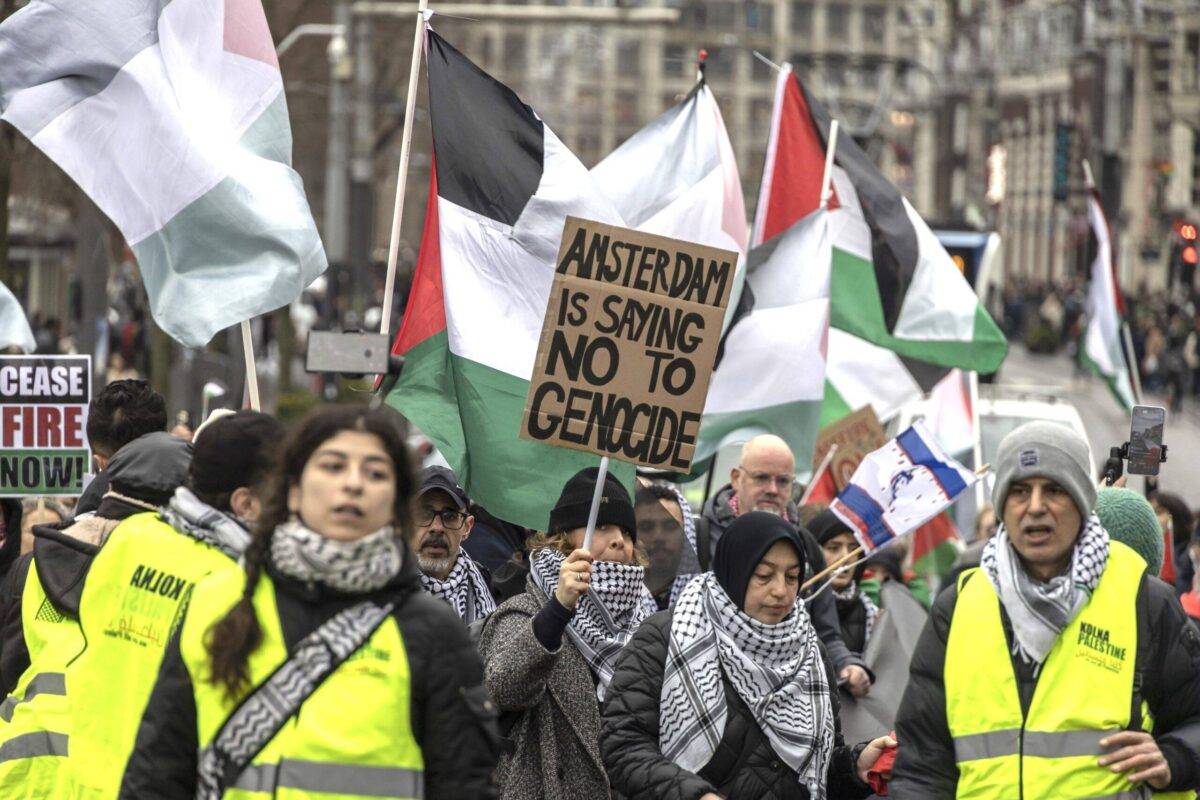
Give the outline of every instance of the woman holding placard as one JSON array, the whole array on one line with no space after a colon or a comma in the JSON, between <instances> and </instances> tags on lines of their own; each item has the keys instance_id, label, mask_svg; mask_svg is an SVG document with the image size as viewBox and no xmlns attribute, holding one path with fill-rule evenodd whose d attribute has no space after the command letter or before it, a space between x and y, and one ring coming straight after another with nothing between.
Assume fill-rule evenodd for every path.
<instances>
[{"instance_id":1,"label":"woman holding placard","mask_svg":"<svg viewBox=\"0 0 1200 800\"><path fill-rule=\"evenodd\" d=\"M486 622L480 644L485 663L485 684L501 711L501 728L512 744L497 773L504 800L530 798L608 800L610 791L599 748L600 722L599 702L607 691L616 656L645 616L643 570L635 548L636 520L629 492L609 475L602 488L594 534L587 550L582 547L599 472L595 467L576 473L566 484L550 516L547 531L530 540L531 568L525 592L503 603Z\"/></svg>"},{"instance_id":2,"label":"woman holding placard","mask_svg":"<svg viewBox=\"0 0 1200 800\"><path fill-rule=\"evenodd\" d=\"M895 743L886 736L853 748L844 745L837 720L836 678L798 594L805 564L805 549L795 528L783 518L764 512L750 512L734 520L718 543L711 572L694 577L671 610L652 615L633 638L618 661L603 715L602 749L614 791L633 800L668 799L769 798L812 800L863 798L871 793L865 774L885 748Z\"/></svg>"}]
</instances>

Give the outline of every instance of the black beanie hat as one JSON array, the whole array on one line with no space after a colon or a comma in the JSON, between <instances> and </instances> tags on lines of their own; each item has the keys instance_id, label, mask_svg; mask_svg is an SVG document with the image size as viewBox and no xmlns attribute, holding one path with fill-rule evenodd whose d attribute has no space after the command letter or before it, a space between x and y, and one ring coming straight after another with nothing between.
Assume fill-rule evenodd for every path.
<instances>
[{"instance_id":1,"label":"black beanie hat","mask_svg":"<svg viewBox=\"0 0 1200 800\"><path fill-rule=\"evenodd\" d=\"M106 469L110 491L157 506L166 505L178 487L186 483L192 452L192 444L183 439L166 432L151 432L123 445L113 456Z\"/></svg>"},{"instance_id":2,"label":"black beanie hat","mask_svg":"<svg viewBox=\"0 0 1200 800\"><path fill-rule=\"evenodd\" d=\"M800 564L800 575L804 574L807 560L805 548L796 527L782 517L766 512L754 511L739 516L732 522L718 541L712 564L712 570L717 580L740 610L744 610L744 600L749 581L756 567L773 545L780 540L788 541L796 550Z\"/></svg>"},{"instance_id":3,"label":"black beanie hat","mask_svg":"<svg viewBox=\"0 0 1200 800\"><path fill-rule=\"evenodd\" d=\"M807 528L821 546L834 537L840 534L850 534L854 532L832 511L827 509L809 521Z\"/></svg>"},{"instance_id":4,"label":"black beanie hat","mask_svg":"<svg viewBox=\"0 0 1200 800\"><path fill-rule=\"evenodd\" d=\"M268 470L274 450L279 447L285 434L285 426L270 415L250 410L241 410L221 417L203 427L193 444L193 457L190 470L190 486L194 491L210 496L232 492L238 488L257 484Z\"/></svg>"},{"instance_id":5,"label":"black beanie hat","mask_svg":"<svg viewBox=\"0 0 1200 800\"><path fill-rule=\"evenodd\" d=\"M550 513L548 533L555 534L586 527L599 472L596 466L579 471L567 481L555 506ZM612 474L606 474L596 525L613 524L630 534L636 543L636 518L632 501L629 492Z\"/></svg>"}]
</instances>

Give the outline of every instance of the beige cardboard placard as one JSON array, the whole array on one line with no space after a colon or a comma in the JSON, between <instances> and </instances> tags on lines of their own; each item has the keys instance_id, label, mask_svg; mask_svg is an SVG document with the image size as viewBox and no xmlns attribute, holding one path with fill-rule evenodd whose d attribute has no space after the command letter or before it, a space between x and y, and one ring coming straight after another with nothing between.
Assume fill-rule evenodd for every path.
<instances>
[{"instance_id":1,"label":"beige cardboard placard","mask_svg":"<svg viewBox=\"0 0 1200 800\"><path fill-rule=\"evenodd\" d=\"M647 466L684 472L689 470L737 265L737 253L569 216L565 227L520 431L521 438L558 445Z\"/></svg>"},{"instance_id":2,"label":"beige cardboard placard","mask_svg":"<svg viewBox=\"0 0 1200 800\"><path fill-rule=\"evenodd\" d=\"M888 439L872 407L868 405L824 428L819 432L814 450L814 470L818 466L832 444L836 443L838 447L829 468L839 492L849 483L854 472L865 456L887 443Z\"/></svg>"}]
</instances>

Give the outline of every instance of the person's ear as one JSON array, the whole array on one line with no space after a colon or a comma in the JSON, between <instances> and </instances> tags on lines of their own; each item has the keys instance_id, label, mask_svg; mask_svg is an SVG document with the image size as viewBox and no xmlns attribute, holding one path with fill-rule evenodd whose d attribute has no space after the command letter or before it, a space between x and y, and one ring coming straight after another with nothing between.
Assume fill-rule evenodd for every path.
<instances>
[{"instance_id":1,"label":"person's ear","mask_svg":"<svg viewBox=\"0 0 1200 800\"><path fill-rule=\"evenodd\" d=\"M461 540L465 540L468 538L475 523L475 519L472 515L468 515L464 522Z\"/></svg>"},{"instance_id":2,"label":"person's ear","mask_svg":"<svg viewBox=\"0 0 1200 800\"><path fill-rule=\"evenodd\" d=\"M95 465L95 471L100 472L107 468L110 458L98 453L93 453L93 457Z\"/></svg>"},{"instance_id":3,"label":"person's ear","mask_svg":"<svg viewBox=\"0 0 1200 800\"><path fill-rule=\"evenodd\" d=\"M741 474L742 470L738 467L732 467L730 474L730 479L731 483L735 488L740 481Z\"/></svg>"},{"instance_id":4,"label":"person's ear","mask_svg":"<svg viewBox=\"0 0 1200 800\"><path fill-rule=\"evenodd\" d=\"M291 485L287 491L287 508L290 513L295 514L299 513L300 499L300 495L298 485Z\"/></svg>"},{"instance_id":5,"label":"person's ear","mask_svg":"<svg viewBox=\"0 0 1200 800\"><path fill-rule=\"evenodd\" d=\"M230 509L235 516L250 522L256 521L261 510L261 501L249 487L239 487L231 494L229 503Z\"/></svg>"}]
</instances>

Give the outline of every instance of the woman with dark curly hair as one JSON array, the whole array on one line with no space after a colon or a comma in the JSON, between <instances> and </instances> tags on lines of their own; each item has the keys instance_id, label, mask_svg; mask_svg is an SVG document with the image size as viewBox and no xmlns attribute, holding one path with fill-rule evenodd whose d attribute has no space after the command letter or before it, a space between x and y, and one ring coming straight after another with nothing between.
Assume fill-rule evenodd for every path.
<instances>
[{"instance_id":1,"label":"woman with dark curly hair","mask_svg":"<svg viewBox=\"0 0 1200 800\"><path fill-rule=\"evenodd\" d=\"M196 586L186 616L170 644L122 783L121 798L272 797L326 793L336 797L451 798L492 796L490 777L496 758L495 714L482 686L482 665L461 622L448 606L422 592L417 562L404 543L415 486L407 453L390 412L354 407L324 407L303 420L285 443L260 525L244 557L244 570L232 569Z\"/></svg>"}]
</instances>

